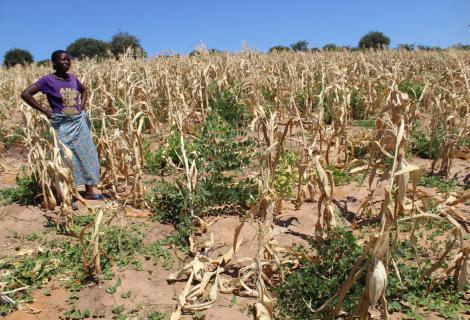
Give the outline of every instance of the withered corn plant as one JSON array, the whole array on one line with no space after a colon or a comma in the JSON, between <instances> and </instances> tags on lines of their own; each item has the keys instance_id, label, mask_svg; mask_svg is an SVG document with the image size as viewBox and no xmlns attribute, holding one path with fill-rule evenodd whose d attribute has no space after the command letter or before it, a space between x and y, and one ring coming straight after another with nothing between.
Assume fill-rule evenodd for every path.
<instances>
[{"instance_id":1,"label":"withered corn plant","mask_svg":"<svg viewBox=\"0 0 470 320\"><path fill-rule=\"evenodd\" d=\"M406 147L408 139L409 119L409 100L408 95L398 91L396 87L384 90L378 103L383 106L377 122L371 145L372 152L370 160L371 172L369 179L369 185L375 184L364 204L368 203L373 197L375 192L380 192L382 197L380 210L378 214L380 219L380 228L369 239L361 257L355 263L348 278L333 297L337 299L334 307L329 312L329 319L336 317L347 293L355 281L363 272L367 272L367 281L356 312L360 319L368 319L369 308L375 308L377 301L381 303L382 318L389 319L387 302L385 295L387 283L387 274L395 271L400 280L400 275L393 256L395 247L399 241L403 241L399 236L399 222L409 220L416 220L432 217L425 214L413 215L420 211L415 202L416 189L420 174L420 168L406 162ZM460 251L451 263L446 272L451 272L458 269L465 268L465 249L462 238L462 227L450 217L444 217L453 223L454 228L451 232L455 237L455 241L451 243L442 257L426 272L430 275L442 265L448 253L453 249L456 242L460 243ZM413 194L410 200L407 195L409 183L411 181ZM435 276L433 283L444 277ZM323 308L314 312L324 311L328 304L326 303ZM389 266L394 266L393 271L389 271ZM376 179L378 172L381 172L380 178Z\"/></svg>"},{"instance_id":2,"label":"withered corn plant","mask_svg":"<svg viewBox=\"0 0 470 320\"><path fill-rule=\"evenodd\" d=\"M176 126L181 136L179 152L184 168L184 185L191 198L199 177L196 162L189 159L183 137L192 133L197 125L204 123L210 108L210 101L226 90L234 92L236 102L248 106L254 118L251 135L258 138L260 157L259 175L260 195L235 231L233 245L225 255L215 260L209 256L215 245L211 239L202 244L192 243L193 261L171 276L170 281L186 276L187 284L179 297L177 310L171 319L178 319L182 313L206 309L215 303L218 293L237 293L257 298L256 318L273 319L273 300L266 288L283 280L283 267L296 265L296 254L278 246L273 236L280 231L273 227L274 215L282 211L281 200L274 187L280 156L287 147L299 155L294 203L297 209L306 201L317 201L319 216L315 232L323 237L340 221L335 212L333 177L326 164L344 168L349 165L368 161L370 193L360 207L380 219L380 227L369 237L363 254L353 266L350 276L337 293L319 309L328 311L330 318L336 318L350 287L361 274L367 273L367 282L356 314L365 319L369 307L380 306L384 318L388 317L385 294L388 273L397 271L394 254L399 239L398 231L403 220L415 223L424 219L445 219L453 224L452 244L427 272L434 279L429 290L452 274L459 289L468 279L469 252L462 242L462 231L451 207L468 199L464 194L443 204L439 216L424 212L415 187L421 171L406 160L411 125L420 122L426 136L442 136L439 154L431 168L439 174L448 177L456 151L469 152L458 145L468 134L470 96L469 53L465 51L421 52L389 51L354 52L282 53L264 54L246 50L236 54L210 54L203 51L192 57L176 56L147 59L125 56L118 60L110 59L99 62L88 60L74 62L73 70L89 90L88 110L92 122L94 138L102 164L102 187L108 189L120 206L127 204L137 207L145 207L145 178L144 140L162 142ZM59 203L60 228L70 229L72 221L71 197L80 198L73 186L67 149L60 145L46 118L24 105L19 97L22 89L49 71L48 67L31 66L0 69L0 115L13 121L2 121L0 149L7 150L19 134L27 148L30 173L36 175L41 186L44 210L55 210ZM107 212L96 211L94 224L81 232L87 255L84 259L89 274L99 275L99 229ZM252 223L257 229L258 248L256 256L231 261L240 244L238 236L245 223ZM375 128L366 134L353 135L352 121L377 119ZM227 278L223 270L229 262L242 264L238 278ZM207 224L200 217L193 217L202 232L207 232ZM355 159L355 151L361 149L368 151L364 159ZM0 170L11 170L3 165L3 151L0 155ZM43 96L38 97L47 106ZM380 208L373 206L378 200ZM364 170L363 166L352 170Z\"/></svg>"}]
</instances>

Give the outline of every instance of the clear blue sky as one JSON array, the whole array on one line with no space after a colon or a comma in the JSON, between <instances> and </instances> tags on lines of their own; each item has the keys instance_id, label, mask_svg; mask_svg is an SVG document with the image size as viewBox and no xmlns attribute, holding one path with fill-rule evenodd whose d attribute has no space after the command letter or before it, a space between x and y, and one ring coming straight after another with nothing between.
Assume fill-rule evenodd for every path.
<instances>
[{"instance_id":1,"label":"clear blue sky","mask_svg":"<svg viewBox=\"0 0 470 320\"><path fill-rule=\"evenodd\" d=\"M202 41L209 48L233 51L242 50L242 42L254 49L265 51L277 44L289 45L299 40L309 41L309 47L320 47L329 43L340 45L356 46L360 37L370 31L381 31L391 38L391 46L395 47L401 43L413 43L425 45L446 47L459 43L470 44L470 0L333 0L319 1L309 0L272 1L240 0L236 1L206 0L153 1L149 0L92 0L73 1L43 0L0 0L0 53L2 60L6 51L15 47L29 50L36 60L47 59L53 50L63 48L80 37L88 37L109 41L113 35L119 31L127 32L138 37L150 57L169 50L186 55Z\"/></svg>"}]
</instances>

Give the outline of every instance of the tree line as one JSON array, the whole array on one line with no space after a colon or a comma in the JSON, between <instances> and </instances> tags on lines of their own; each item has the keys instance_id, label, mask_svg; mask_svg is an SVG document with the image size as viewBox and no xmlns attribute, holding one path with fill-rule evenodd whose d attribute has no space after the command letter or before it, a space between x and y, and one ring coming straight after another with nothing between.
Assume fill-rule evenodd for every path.
<instances>
[{"instance_id":1,"label":"tree line","mask_svg":"<svg viewBox=\"0 0 470 320\"><path fill-rule=\"evenodd\" d=\"M139 39L135 36L125 32L119 32L112 36L112 40L108 42L101 40L90 38L80 38L69 44L65 50L69 53L72 58L80 59L89 58L96 58L100 59L112 55L118 58L121 54L125 53L127 49L131 48L136 53L146 56L146 52L141 45ZM9 50L5 53L3 65L7 67L11 67L17 64L28 64L33 63L34 59L32 54L27 50L18 48L14 48ZM45 63L49 60L38 61L39 64Z\"/></svg>"},{"instance_id":2,"label":"tree line","mask_svg":"<svg viewBox=\"0 0 470 320\"><path fill-rule=\"evenodd\" d=\"M71 43L65 50L75 59L93 58L103 58L113 54L117 58L129 48L130 48L146 57L146 53L137 37L125 32L119 32L112 37L111 42L106 42L101 40L90 38L80 38ZM377 50L389 48L390 43L390 38L381 32L377 31L370 31L359 40L357 48L342 46L338 46L332 43L325 45L320 49L327 51L373 49ZM15 48L6 52L4 59L4 66L9 67L19 64L29 64L34 62L32 54L27 50ZM282 45L277 45L270 48L269 52L294 51L299 52L316 51L321 50L318 48L309 48L307 40L300 40L288 46ZM411 44L399 44L397 48L410 51L415 49L426 50L440 50L440 47L435 47ZM453 47L468 50L470 49L470 45L457 44ZM222 51L215 49L209 49L209 53L217 53ZM195 50L190 53L190 57L196 55L199 51ZM39 64L47 62L48 60L38 61Z\"/></svg>"}]
</instances>

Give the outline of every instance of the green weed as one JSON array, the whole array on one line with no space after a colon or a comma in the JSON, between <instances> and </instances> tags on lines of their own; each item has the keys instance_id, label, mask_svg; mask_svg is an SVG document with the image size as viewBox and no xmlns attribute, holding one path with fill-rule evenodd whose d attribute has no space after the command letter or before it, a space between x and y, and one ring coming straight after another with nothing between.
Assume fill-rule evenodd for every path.
<instances>
[{"instance_id":1,"label":"green weed","mask_svg":"<svg viewBox=\"0 0 470 320\"><path fill-rule=\"evenodd\" d=\"M429 187L433 187L437 188L439 192L446 192L457 191L461 190L461 188L456 180L450 179L452 180L448 180L440 176L432 175L424 175L420 178L419 185Z\"/></svg>"},{"instance_id":2,"label":"green weed","mask_svg":"<svg viewBox=\"0 0 470 320\"><path fill-rule=\"evenodd\" d=\"M312 309L317 309L337 291L348 275L352 266L362 251L351 232L344 229L336 229L330 234L330 238L320 243L309 240L310 248L315 254L315 262L305 259L301 260L301 268L286 276L285 282L274 290L278 299L279 319L299 320L304 319L322 319L327 316L323 314L313 315L306 304L311 304ZM419 267L416 261L416 253L428 258L429 253L423 248L418 248L417 253L413 248L410 240L399 241L394 253L394 258L401 276L402 284L391 266L389 266L388 279L386 294L390 312L399 312L412 316L416 319L425 316L421 313L435 312L446 318L460 319L462 314L468 311L468 306L464 305L465 290L470 289L468 284L464 291L456 291L450 276L439 287L435 287L431 293L426 292L432 279L422 273L431 265L432 261L421 260L426 264ZM364 287L366 279L364 273L351 288L342 307L342 311L348 314L355 310ZM437 223L432 226L426 226L427 230L433 229L432 235L436 236L449 227L441 223ZM440 241L436 252L441 252L444 246L449 244L445 241ZM403 226L403 232L408 233L412 223ZM330 307L337 301L333 300Z\"/></svg>"},{"instance_id":3,"label":"green weed","mask_svg":"<svg viewBox=\"0 0 470 320\"><path fill-rule=\"evenodd\" d=\"M431 132L427 132L423 131L418 122L412 126L410 134L410 151L414 154L422 158L427 159L436 159L439 155L441 151L444 140L445 133L444 135L443 125L441 124L433 128Z\"/></svg>"},{"instance_id":4,"label":"green weed","mask_svg":"<svg viewBox=\"0 0 470 320\"><path fill-rule=\"evenodd\" d=\"M34 175L32 176L27 176L24 170L22 176L17 176L16 181L16 187L7 188L0 190L0 204L6 205L15 202L19 204L26 205L31 205L37 203L42 192L41 188L37 179Z\"/></svg>"},{"instance_id":5,"label":"green weed","mask_svg":"<svg viewBox=\"0 0 470 320\"><path fill-rule=\"evenodd\" d=\"M353 126L359 127L367 129L374 129L376 124L376 121L373 119L363 119L359 120L353 120L352 123Z\"/></svg>"},{"instance_id":6,"label":"green weed","mask_svg":"<svg viewBox=\"0 0 470 320\"><path fill-rule=\"evenodd\" d=\"M148 320L165 320L169 319L170 316L166 313L162 313L157 311L151 311L148 315Z\"/></svg>"},{"instance_id":7,"label":"green weed","mask_svg":"<svg viewBox=\"0 0 470 320\"><path fill-rule=\"evenodd\" d=\"M401 82L398 86L399 90L402 92L407 93L410 98L414 101L418 101L422 94L424 89L424 85L417 83L415 83L409 80L406 80Z\"/></svg>"},{"instance_id":8,"label":"green weed","mask_svg":"<svg viewBox=\"0 0 470 320\"><path fill-rule=\"evenodd\" d=\"M310 245L312 250L316 251L318 261L313 262L307 259L303 259L300 264L302 268L287 276L284 283L275 289L278 300L277 306L278 306L280 319L302 320L305 319L323 319L326 314L321 314L316 317L311 313L305 302L310 303L313 309L317 309L338 290L340 285L345 281L356 259L360 256L362 251L361 247L357 244L352 232L342 229L337 229L328 240L320 243L309 240ZM351 289L345 302L344 306L345 312L351 312L357 304L363 286L361 283L365 281L364 275Z\"/></svg>"},{"instance_id":9,"label":"green weed","mask_svg":"<svg viewBox=\"0 0 470 320\"><path fill-rule=\"evenodd\" d=\"M351 92L350 104L351 110L351 118L357 120L362 120L366 119L367 116L366 111L366 100L365 98L358 89L353 89Z\"/></svg>"},{"instance_id":10,"label":"green weed","mask_svg":"<svg viewBox=\"0 0 470 320\"><path fill-rule=\"evenodd\" d=\"M337 166L332 165L328 165L325 169L331 172L333 176L334 184L337 186L346 185L350 183L353 177L353 176L346 171L346 170L335 167Z\"/></svg>"},{"instance_id":11,"label":"green weed","mask_svg":"<svg viewBox=\"0 0 470 320\"><path fill-rule=\"evenodd\" d=\"M293 194L293 188L298 179L297 167L299 163L299 159L297 154L291 150L284 150L281 154L277 165L275 177L274 182L274 188L281 196L286 197L291 197Z\"/></svg>"}]
</instances>

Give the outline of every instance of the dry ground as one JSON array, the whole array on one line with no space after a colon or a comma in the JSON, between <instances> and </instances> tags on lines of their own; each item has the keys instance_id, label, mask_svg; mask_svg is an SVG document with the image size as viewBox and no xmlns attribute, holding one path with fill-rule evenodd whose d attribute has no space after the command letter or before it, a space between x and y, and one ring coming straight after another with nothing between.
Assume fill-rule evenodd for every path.
<instances>
[{"instance_id":1,"label":"dry ground","mask_svg":"<svg viewBox=\"0 0 470 320\"><path fill-rule=\"evenodd\" d=\"M104 281L101 285L93 284L86 285L78 292L69 292L60 285L58 280L53 280L43 288L35 292L33 302L29 305L40 313L33 314L20 310L13 312L4 319L9 320L57 319L73 305L80 310L89 309L92 313L101 314L107 319L111 319L113 306L123 304L126 311L140 306L139 315L152 310L171 313L176 305L176 299L186 282L167 283L166 277L185 261L181 261L174 265L172 270L167 270L150 260L141 259L142 272L130 267L124 270L115 270L114 280ZM18 254L19 250L35 249L42 244L37 241L27 241L27 237L33 234L41 234L43 241L64 237L56 234L55 230L47 226L51 213L43 211L37 207L12 204L0 208L0 258ZM275 237L282 246L289 246L294 243L304 245L308 242L304 239L313 234L317 213L317 203L305 203L300 210L295 211L293 205L285 200L283 214L276 218L276 225L281 228L286 228L285 232ZM251 319L248 312L249 306L255 303L253 299L220 294L214 306L205 312L206 319L240 320ZM344 219L344 223L348 223L367 194L367 183L360 185L355 181L348 185L337 187L335 191L335 203ZM213 233L216 246L213 256L224 254L232 244L234 228L239 224L239 216L221 216L215 218L215 222L209 227L209 233ZM145 243L165 238L174 231L171 226L153 222L146 218L136 218L128 217L126 223L145 228ZM7 172L0 173L0 188L15 185L15 178L25 160L25 155L20 149L3 155L2 160L12 169ZM241 236L243 243L236 257L253 257L256 251L255 229L248 225L242 231ZM470 171L470 163L463 160L455 160L451 174L463 183ZM114 284L118 276L122 282L113 295L104 291ZM424 168L430 168L430 161L412 158L411 163L417 164ZM470 217L470 207L464 204L456 208L463 216ZM435 197L437 190L420 186L420 190ZM124 299L121 294L130 291L130 298ZM392 319L401 319L401 314L394 314ZM70 296L79 297L71 304ZM431 314L429 319L441 319ZM91 205L100 205L99 201ZM184 319L191 319L190 315Z\"/></svg>"}]
</instances>

